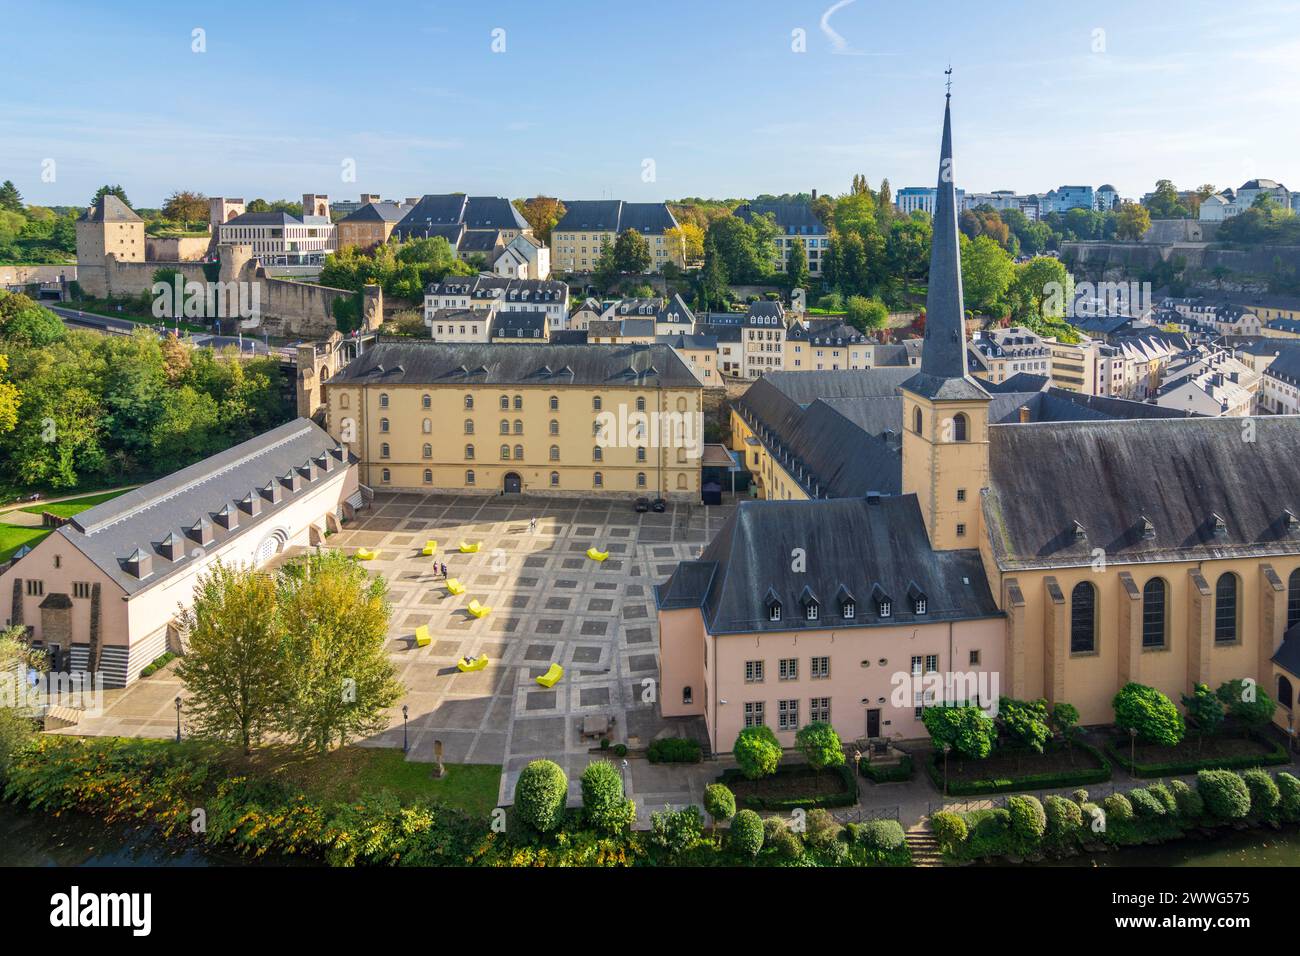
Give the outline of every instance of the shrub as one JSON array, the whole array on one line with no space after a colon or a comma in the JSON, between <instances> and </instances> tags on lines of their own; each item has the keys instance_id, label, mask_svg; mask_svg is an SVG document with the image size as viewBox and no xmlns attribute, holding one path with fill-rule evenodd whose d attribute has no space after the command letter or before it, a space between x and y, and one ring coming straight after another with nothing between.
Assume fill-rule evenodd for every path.
<instances>
[{"instance_id":1,"label":"shrub","mask_svg":"<svg viewBox=\"0 0 1300 956\"><path fill-rule=\"evenodd\" d=\"M817 301L817 308L830 312L837 312L842 311L844 304L843 296L837 292L833 292L820 297Z\"/></svg>"},{"instance_id":2,"label":"shrub","mask_svg":"<svg viewBox=\"0 0 1300 956\"><path fill-rule=\"evenodd\" d=\"M656 812L651 815L651 840L658 846L673 854L681 853L693 846L698 842L703 832L703 817L698 807L692 805L679 810L669 810Z\"/></svg>"},{"instance_id":3,"label":"shrub","mask_svg":"<svg viewBox=\"0 0 1300 956\"><path fill-rule=\"evenodd\" d=\"M744 728L740 731L733 746L733 755L742 773L749 779L757 779L774 773L782 755L781 747L772 730L764 725Z\"/></svg>"},{"instance_id":4,"label":"shrub","mask_svg":"<svg viewBox=\"0 0 1300 956\"><path fill-rule=\"evenodd\" d=\"M818 849L824 849L837 842L842 828L839 823L828 810L819 808L811 810L807 815L804 839L808 845Z\"/></svg>"},{"instance_id":5,"label":"shrub","mask_svg":"<svg viewBox=\"0 0 1300 956\"><path fill-rule=\"evenodd\" d=\"M1102 803L1102 808L1105 814L1107 822L1127 822L1134 819L1134 811L1132 803L1124 794L1116 793L1105 798Z\"/></svg>"},{"instance_id":6,"label":"shrub","mask_svg":"<svg viewBox=\"0 0 1300 956\"><path fill-rule=\"evenodd\" d=\"M1084 825L1090 833L1099 832L1094 828L1100 825L1104 828L1106 820L1105 810L1096 803L1086 802L1080 805L1080 810Z\"/></svg>"},{"instance_id":7,"label":"shrub","mask_svg":"<svg viewBox=\"0 0 1300 956\"><path fill-rule=\"evenodd\" d=\"M900 822L892 819L880 819L868 821L858 826L854 835L855 841L869 849L884 852L894 851L902 848L907 841Z\"/></svg>"},{"instance_id":8,"label":"shrub","mask_svg":"<svg viewBox=\"0 0 1300 956\"><path fill-rule=\"evenodd\" d=\"M564 771L552 761L543 759L530 762L521 772L515 787L515 812L525 824L540 833L547 833L557 828L562 820L566 803L568 781Z\"/></svg>"},{"instance_id":9,"label":"shrub","mask_svg":"<svg viewBox=\"0 0 1300 956\"><path fill-rule=\"evenodd\" d=\"M769 847L779 831L786 828L785 821L778 817L768 817L763 819L764 845Z\"/></svg>"},{"instance_id":10,"label":"shrub","mask_svg":"<svg viewBox=\"0 0 1300 956\"><path fill-rule=\"evenodd\" d=\"M1155 799L1159 801L1167 815L1175 815L1178 811L1177 801L1172 791L1162 782L1158 782L1145 788Z\"/></svg>"},{"instance_id":11,"label":"shrub","mask_svg":"<svg viewBox=\"0 0 1300 956\"><path fill-rule=\"evenodd\" d=\"M1046 816L1042 805L1036 797L1025 795L1017 795L1008 798L1006 808L1009 814L1012 838L1021 849L1027 852L1034 850L1039 846L1046 831Z\"/></svg>"},{"instance_id":12,"label":"shrub","mask_svg":"<svg viewBox=\"0 0 1300 956\"><path fill-rule=\"evenodd\" d=\"M1204 803L1200 794L1183 781L1176 779L1170 782L1168 789L1174 798L1178 815L1185 821L1196 821L1204 814Z\"/></svg>"},{"instance_id":13,"label":"shrub","mask_svg":"<svg viewBox=\"0 0 1300 956\"><path fill-rule=\"evenodd\" d=\"M914 764L913 757L909 754L901 757L898 763L885 766L871 761L865 755L859 759L858 767L860 774L875 783L900 782L910 780L913 774Z\"/></svg>"},{"instance_id":14,"label":"shrub","mask_svg":"<svg viewBox=\"0 0 1300 956\"><path fill-rule=\"evenodd\" d=\"M754 810L741 810L732 817L728 838L729 843L734 852L746 857L756 857L764 845L764 822Z\"/></svg>"},{"instance_id":15,"label":"shrub","mask_svg":"<svg viewBox=\"0 0 1300 956\"><path fill-rule=\"evenodd\" d=\"M1078 803L1054 795L1044 798L1044 810L1046 821L1046 836L1058 845L1071 841L1083 825L1083 813Z\"/></svg>"},{"instance_id":16,"label":"shrub","mask_svg":"<svg viewBox=\"0 0 1300 956\"><path fill-rule=\"evenodd\" d=\"M1276 706L1273 700L1264 689L1253 682L1249 684L1240 679L1224 682L1217 690L1216 694L1226 707L1230 716L1250 728L1261 729L1271 722Z\"/></svg>"},{"instance_id":17,"label":"shrub","mask_svg":"<svg viewBox=\"0 0 1300 956\"><path fill-rule=\"evenodd\" d=\"M1197 789L1203 800L1206 810L1213 816L1222 820L1244 819L1250 811L1250 792L1244 780L1236 772L1225 770L1203 770L1197 773Z\"/></svg>"},{"instance_id":18,"label":"shrub","mask_svg":"<svg viewBox=\"0 0 1300 956\"><path fill-rule=\"evenodd\" d=\"M1280 789L1269 774L1260 768L1244 770L1240 775L1249 790L1251 812L1257 818L1266 820L1274 818L1281 800Z\"/></svg>"},{"instance_id":19,"label":"shrub","mask_svg":"<svg viewBox=\"0 0 1300 956\"><path fill-rule=\"evenodd\" d=\"M1282 819L1292 823L1300 819L1300 780L1288 772L1279 772L1276 777L1276 784L1279 790L1280 801L1279 808Z\"/></svg>"},{"instance_id":20,"label":"shrub","mask_svg":"<svg viewBox=\"0 0 1300 956\"><path fill-rule=\"evenodd\" d=\"M795 744L813 769L819 771L829 766L838 766L845 762L842 743L837 733L829 723L817 721L805 726L796 733Z\"/></svg>"},{"instance_id":21,"label":"shrub","mask_svg":"<svg viewBox=\"0 0 1300 956\"><path fill-rule=\"evenodd\" d=\"M728 820L736 815L736 803L734 793L725 784L716 783L706 786L704 793L704 808L716 825L719 821Z\"/></svg>"},{"instance_id":22,"label":"shrub","mask_svg":"<svg viewBox=\"0 0 1300 956\"><path fill-rule=\"evenodd\" d=\"M597 760L590 763L583 773L581 783L584 813L587 821L593 828L609 834L623 833L635 820L635 807L632 801L625 799L621 775L614 765L604 760Z\"/></svg>"},{"instance_id":23,"label":"shrub","mask_svg":"<svg viewBox=\"0 0 1300 956\"><path fill-rule=\"evenodd\" d=\"M1135 788L1127 794L1129 801L1132 806L1137 817L1146 819L1150 819L1164 816L1166 812L1164 805L1149 790L1142 788Z\"/></svg>"},{"instance_id":24,"label":"shrub","mask_svg":"<svg viewBox=\"0 0 1300 956\"><path fill-rule=\"evenodd\" d=\"M1181 741L1185 730L1182 716L1169 698L1154 688L1131 682L1123 687L1113 698L1112 705L1114 709L1116 726L1123 730L1135 729L1142 740L1173 747Z\"/></svg>"},{"instance_id":25,"label":"shrub","mask_svg":"<svg viewBox=\"0 0 1300 956\"><path fill-rule=\"evenodd\" d=\"M962 856L975 859L1005 855L1015 851L1010 831L1010 814L1004 807L987 810L976 810L965 815L969 834L966 844L961 851Z\"/></svg>"},{"instance_id":26,"label":"shrub","mask_svg":"<svg viewBox=\"0 0 1300 956\"><path fill-rule=\"evenodd\" d=\"M848 845L841 841L837 841L820 850L824 866L848 866L852 864Z\"/></svg>"},{"instance_id":27,"label":"shrub","mask_svg":"<svg viewBox=\"0 0 1300 956\"><path fill-rule=\"evenodd\" d=\"M803 844L798 835L787 828L783 826L773 837L771 844L778 856L788 860L794 860L799 858L803 855L804 849Z\"/></svg>"},{"instance_id":28,"label":"shrub","mask_svg":"<svg viewBox=\"0 0 1300 956\"><path fill-rule=\"evenodd\" d=\"M940 811L931 815L929 819L930 829L939 844L941 851L951 854L955 853L960 846L965 843L968 837L968 828L965 819L956 813L948 811Z\"/></svg>"},{"instance_id":29,"label":"shrub","mask_svg":"<svg viewBox=\"0 0 1300 956\"><path fill-rule=\"evenodd\" d=\"M599 745L602 750L608 750L611 745L611 740L607 737L602 737Z\"/></svg>"},{"instance_id":30,"label":"shrub","mask_svg":"<svg viewBox=\"0 0 1300 956\"><path fill-rule=\"evenodd\" d=\"M687 738L663 738L652 742L647 751L647 756L651 763L692 763L699 762L702 758L702 747L697 741Z\"/></svg>"},{"instance_id":31,"label":"shrub","mask_svg":"<svg viewBox=\"0 0 1300 956\"><path fill-rule=\"evenodd\" d=\"M628 752L628 749L626 745L622 743L614 744L612 748L614 755L621 758L626 756Z\"/></svg>"}]
</instances>

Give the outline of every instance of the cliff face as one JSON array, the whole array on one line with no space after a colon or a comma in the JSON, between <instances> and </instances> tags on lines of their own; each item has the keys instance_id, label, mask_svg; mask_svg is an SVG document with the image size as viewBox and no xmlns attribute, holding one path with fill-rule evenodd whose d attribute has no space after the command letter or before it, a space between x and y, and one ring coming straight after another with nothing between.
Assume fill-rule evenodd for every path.
<instances>
[{"instance_id":1,"label":"cliff face","mask_svg":"<svg viewBox=\"0 0 1300 956\"><path fill-rule=\"evenodd\" d=\"M1066 242L1061 245L1062 259L1070 264L1076 279L1095 281L1126 281L1137 277L1163 262L1184 266L1183 276L1189 280L1203 280L1219 276L1225 287L1253 287L1265 284L1270 277L1280 274L1300 275L1300 247L1263 245L1249 248L1225 248L1212 243L1170 242Z\"/></svg>"}]
</instances>

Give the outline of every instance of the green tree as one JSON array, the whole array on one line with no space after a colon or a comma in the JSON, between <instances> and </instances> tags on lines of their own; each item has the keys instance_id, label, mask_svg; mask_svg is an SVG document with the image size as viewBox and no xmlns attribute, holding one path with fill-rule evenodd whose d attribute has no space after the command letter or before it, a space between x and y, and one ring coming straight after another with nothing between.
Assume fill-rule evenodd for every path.
<instances>
[{"instance_id":1,"label":"green tree","mask_svg":"<svg viewBox=\"0 0 1300 956\"><path fill-rule=\"evenodd\" d=\"M845 306L846 312L846 318L849 324L863 332L869 332L881 329L887 325L889 313L888 307L878 300L852 294L848 299Z\"/></svg>"},{"instance_id":2,"label":"green tree","mask_svg":"<svg viewBox=\"0 0 1300 956\"><path fill-rule=\"evenodd\" d=\"M284 699L285 660L276 610L276 588L273 576L250 567L229 567L218 562L199 579L191 606L180 615L181 628L187 633L187 650L177 670L188 691L187 714L198 735L240 744L247 755L266 733L275 729Z\"/></svg>"},{"instance_id":3,"label":"green tree","mask_svg":"<svg viewBox=\"0 0 1300 956\"><path fill-rule=\"evenodd\" d=\"M733 746L733 756L744 776L750 779L757 779L774 773L782 756L782 749L771 729L764 725L743 728L739 733Z\"/></svg>"},{"instance_id":4,"label":"green tree","mask_svg":"<svg viewBox=\"0 0 1300 956\"><path fill-rule=\"evenodd\" d=\"M389 723L385 711L402 693L386 650L389 616L384 579L370 577L359 563L335 550L303 556L279 575L278 609L287 663L286 731L296 740L323 753L336 741L341 745L351 738L385 729Z\"/></svg>"},{"instance_id":5,"label":"green tree","mask_svg":"<svg viewBox=\"0 0 1300 956\"><path fill-rule=\"evenodd\" d=\"M1046 744L1051 736L1047 704L1045 699L1030 701L1001 697L999 707L999 719L1007 732L1019 745L1036 753L1042 754Z\"/></svg>"},{"instance_id":6,"label":"green tree","mask_svg":"<svg viewBox=\"0 0 1300 956\"><path fill-rule=\"evenodd\" d=\"M102 185L95 193L90 204L92 206L96 204L106 195L111 195L115 196L124 204L131 208L131 204L123 187L119 185Z\"/></svg>"},{"instance_id":7,"label":"green tree","mask_svg":"<svg viewBox=\"0 0 1300 956\"><path fill-rule=\"evenodd\" d=\"M549 244L551 232L565 214L566 208L562 202L556 198L539 195L530 199L516 199L513 203L532 229L535 237L544 244Z\"/></svg>"},{"instance_id":8,"label":"green tree","mask_svg":"<svg viewBox=\"0 0 1300 956\"><path fill-rule=\"evenodd\" d=\"M980 236L973 240L962 236L960 240L962 281L967 307L991 316L1000 313L1005 303L1005 296L1015 274L1011 257L995 240L986 236Z\"/></svg>"},{"instance_id":9,"label":"green tree","mask_svg":"<svg viewBox=\"0 0 1300 956\"><path fill-rule=\"evenodd\" d=\"M1248 728L1261 729L1271 723L1276 707L1275 703L1265 690L1253 681L1248 682L1241 679L1236 679L1223 683L1217 690L1217 696L1227 709L1228 715Z\"/></svg>"},{"instance_id":10,"label":"green tree","mask_svg":"<svg viewBox=\"0 0 1300 956\"><path fill-rule=\"evenodd\" d=\"M614 245L614 260L616 272L638 274L649 271L652 262L648 241L636 229L627 229L617 235Z\"/></svg>"},{"instance_id":11,"label":"green tree","mask_svg":"<svg viewBox=\"0 0 1300 956\"><path fill-rule=\"evenodd\" d=\"M1073 705L1067 702L1059 702L1054 705L1051 714L1051 722L1053 727L1069 745L1080 720L1079 710Z\"/></svg>"},{"instance_id":12,"label":"green tree","mask_svg":"<svg viewBox=\"0 0 1300 956\"><path fill-rule=\"evenodd\" d=\"M553 761L541 759L532 761L523 768L516 783L514 794L514 812L523 823L534 831L544 834L558 829L563 819L567 794L568 782L564 771Z\"/></svg>"},{"instance_id":13,"label":"green tree","mask_svg":"<svg viewBox=\"0 0 1300 956\"><path fill-rule=\"evenodd\" d=\"M9 361L7 355L0 353L0 436L13 430L17 423L20 400L20 394L17 385L8 380Z\"/></svg>"},{"instance_id":14,"label":"green tree","mask_svg":"<svg viewBox=\"0 0 1300 956\"><path fill-rule=\"evenodd\" d=\"M208 199L203 193L186 190L175 191L165 200L161 211L166 219L179 222L186 226L190 224L207 222L209 215Z\"/></svg>"},{"instance_id":15,"label":"green tree","mask_svg":"<svg viewBox=\"0 0 1300 956\"><path fill-rule=\"evenodd\" d=\"M0 337L20 346L41 348L64 337L65 328L57 315L41 306L26 295L0 290Z\"/></svg>"},{"instance_id":16,"label":"green tree","mask_svg":"<svg viewBox=\"0 0 1300 956\"><path fill-rule=\"evenodd\" d=\"M29 647L25 626L15 625L0 632L0 783L4 782L13 760L25 747L36 739L36 724L21 698L19 685L28 669L44 670L45 660L43 652L34 651Z\"/></svg>"},{"instance_id":17,"label":"green tree","mask_svg":"<svg viewBox=\"0 0 1300 956\"><path fill-rule=\"evenodd\" d=\"M764 828L762 819L755 811L746 809L737 812L732 820L728 835L728 841L734 852L745 858L755 858L762 849L764 838Z\"/></svg>"},{"instance_id":18,"label":"green tree","mask_svg":"<svg viewBox=\"0 0 1300 956\"><path fill-rule=\"evenodd\" d=\"M24 213L24 204L20 192L11 180L5 180L0 186L0 209L18 213Z\"/></svg>"},{"instance_id":19,"label":"green tree","mask_svg":"<svg viewBox=\"0 0 1300 956\"><path fill-rule=\"evenodd\" d=\"M703 817L698 807L691 805L679 810L666 810L651 814L651 839L653 843L674 856L688 850L698 842L703 832Z\"/></svg>"},{"instance_id":20,"label":"green tree","mask_svg":"<svg viewBox=\"0 0 1300 956\"><path fill-rule=\"evenodd\" d=\"M1135 241L1140 240L1150 227L1152 216L1147 207L1131 202L1124 202L1116 214L1116 236L1121 239Z\"/></svg>"},{"instance_id":21,"label":"green tree","mask_svg":"<svg viewBox=\"0 0 1300 956\"><path fill-rule=\"evenodd\" d=\"M796 733L795 745L813 769L819 771L827 767L844 765L845 761L842 743L837 733L829 723L817 721L808 724Z\"/></svg>"},{"instance_id":22,"label":"green tree","mask_svg":"<svg viewBox=\"0 0 1300 956\"><path fill-rule=\"evenodd\" d=\"M625 798L621 774L611 762L604 760L594 760L587 766L581 778L581 786L585 818L593 828L611 834L618 834L626 832L635 819L635 807L632 801Z\"/></svg>"},{"instance_id":23,"label":"green tree","mask_svg":"<svg viewBox=\"0 0 1300 956\"><path fill-rule=\"evenodd\" d=\"M725 784L716 783L706 786L704 793L704 808L712 820L715 828L720 821L730 820L736 813L736 802L733 792ZM760 844L761 842L761 823L760 825Z\"/></svg>"},{"instance_id":24,"label":"green tree","mask_svg":"<svg viewBox=\"0 0 1300 956\"><path fill-rule=\"evenodd\" d=\"M786 260L786 275L787 285L791 288L808 288L809 272L807 264L807 255L805 245L802 239L796 237L791 242Z\"/></svg>"},{"instance_id":25,"label":"green tree","mask_svg":"<svg viewBox=\"0 0 1300 956\"><path fill-rule=\"evenodd\" d=\"M972 759L983 759L991 753L996 731L995 722L978 707L972 706L941 706L924 708L921 719L937 749L947 744L960 755Z\"/></svg>"},{"instance_id":26,"label":"green tree","mask_svg":"<svg viewBox=\"0 0 1300 956\"><path fill-rule=\"evenodd\" d=\"M1216 694L1205 684L1196 684L1193 695L1181 695L1181 702L1197 731L1199 750L1206 735L1212 735L1216 733L1224 718L1224 706Z\"/></svg>"},{"instance_id":27,"label":"green tree","mask_svg":"<svg viewBox=\"0 0 1300 956\"><path fill-rule=\"evenodd\" d=\"M729 282L726 267L718 251L714 237L708 236L704 243L704 266L700 273L698 287L698 296L701 310L725 309L729 291Z\"/></svg>"},{"instance_id":28,"label":"green tree","mask_svg":"<svg viewBox=\"0 0 1300 956\"><path fill-rule=\"evenodd\" d=\"M1158 180L1154 190L1148 197L1144 198L1143 203L1150 212L1151 219L1184 219L1189 217L1189 210L1180 202L1177 189L1169 179Z\"/></svg>"},{"instance_id":29,"label":"green tree","mask_svg":"<svg viewBox=\"0 0 1300 956\"><path fill-rule=\"evenodd\" d=\"M608 291L613 288L618 276L618 266L615 255L614 244L609 242L607 238L602 238L600 251L597 257L593 270L593 280L597 287L604 291Z\"/></svg>"},{"instance_id":30,"label":"green tree","mask_svg":"<svg viewBox=\"0 0 1300 956\"><path fill-rule=\"evenodd\" d=\"M1183 719L1170 699L1154 688L1130 681L1113 698L1112 704L1115 714L1115 725L1122 730L1134 729L1142 740L1172 747L1182 740L1185 729Z\"/></svg>"}]
</instances>

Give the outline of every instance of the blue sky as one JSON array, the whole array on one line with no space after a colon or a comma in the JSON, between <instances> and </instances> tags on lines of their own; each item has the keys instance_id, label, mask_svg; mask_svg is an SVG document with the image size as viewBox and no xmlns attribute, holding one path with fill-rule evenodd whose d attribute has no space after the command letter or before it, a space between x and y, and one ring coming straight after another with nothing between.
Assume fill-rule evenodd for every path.
<instances>
[{"instance_id":1,"label":"blue sky","mask_svg":"<svg viewBox=\"0 0 1300 956\"><path fill-rule=\"evenodd\" d=\"M939 138L944 68L952 61L957 182L963 189L1041 191L1065 183L1114 183L1124 195L1138 196L1164 176L1187 188L1207 181L1221 187L1264 175L1300 189L1300 0L1246 2L881 2L877 0L516 0L183 2L58 0L1 0L0 179L12 178L30 203L83 205L101 182L121 182L136 205L154 206L175 188L251 198L296 198L309 191L347 198L367 191L394 197L434 192L652 200L696 195L735 197L811 189L842 193L856 172L901 186L932 184ZM193 29L206 31L206 53L191 52ZM40 180L45 159L55 160L55 182ZM806 30L806 52L793 52L795 29ZM505 52L492 52L494 29L504 30ZM342 180L344 160L355 161L356 181Z\"/></svg>"}]
</instances>

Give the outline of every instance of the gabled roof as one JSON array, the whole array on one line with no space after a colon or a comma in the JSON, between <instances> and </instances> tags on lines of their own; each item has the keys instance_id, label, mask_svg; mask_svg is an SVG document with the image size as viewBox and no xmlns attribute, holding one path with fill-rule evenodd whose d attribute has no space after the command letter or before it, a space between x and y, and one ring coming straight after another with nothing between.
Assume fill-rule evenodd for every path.
<instances>
[{"instance_id":1,"label":"gabled roof","mask_svg":"<svg viewBox=\"0 0 1300 956\"><path fill-rule=\"evenodd\" d=\"M430 194L422 197L403 218L395 229L394 234L400 241L434 235L432 231L435 227L455 226L463 224L467 197L462 194Z\"/></svg>"},{"instance_id":2,"label":"gabled roof","mask_svg":"<svg viewBox=\"0 0 1300 956\"><path fill-rule=\"evenodd\" d=\"M861 498L824 501L742 501L697 562L683 562L655 592L660 609L700 608L710 634L767 631L818 630L977 619L1001 616L991 594L977 550L935 552L931 548L914 494L869 502ZM822 606L816 621L791 613L776 622L768 620L769 593L789 609L819 595L837 595L843 587L850 593L870 594L882 589L887 593L904 594L914 586L930 597L926 615L916 616L909 607L895 607L889 618L879 618L874 607L857 609L854 618L844 619L840 602ZM805 571L792 572L789 554L798 547L808 556Z\"/></svg>"},{"instance_id":3,"label":"gabled roof","mask_svg":"<svg viewBox=\"0 0 1300 956\"><path fill-rule=\"evenodd\" d=\"M553 228L551 233L574 231L619 231L619 219L621 200L570 200L564 202L566 213Z\"/></svg>"},{"instance_id":4,"label":"gabled roof","mask_svg":"<svg viewBox=\"0 0 1300 956\"><path fill-rule=\"evenodd\" d=\"M106 193L96 203L91 206L79 217L81 221L100 222L143 222L143 219L115 195Z\"/></svg>"},{"instance_id":5,"label":"gabled roof","mask_svg":"<svg viewBox=\"0 0 1300 956\"><path fill-rule=\"evenodd\" d=\"M530 228L526 220L509 199L498 197L477 196L468 198L464 214L464 221L470 230L524 230Z\"/></svg>"},{"instance_id":6,"label":"gabled roof","mask_svg":"<svg viewBox=\"0 0 1300 956\"><path fill-rule=\"evenodd\" d=\"M783 233L794 235L824 235L827 231L826 226L813 211L811 202L755 201L740 204L735 211L736 216L748 222L756 215L771 215Z\"/></svg>"},{"instance_id":7,"label":"gabled roof","mask_svg":"<svg viewBox=\"0 0 1300 956\"><path fill-rule=\"evenodd\" d=\"M339 222L341 223L388 222L400 222L412 207L398 203L385 201L367 203L354 211Z\"/></svg>"}]
</instances>

